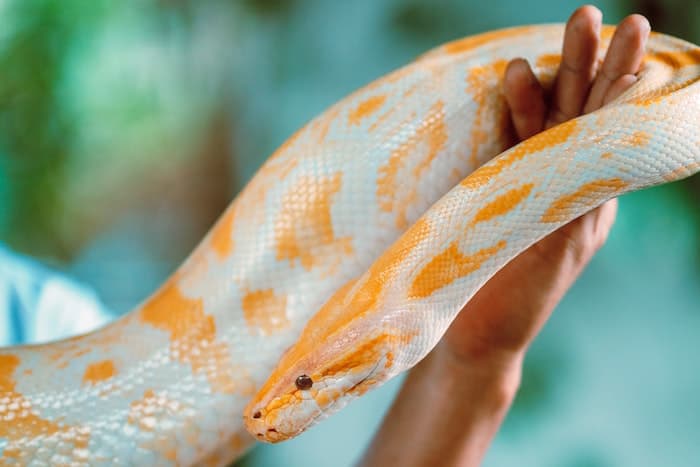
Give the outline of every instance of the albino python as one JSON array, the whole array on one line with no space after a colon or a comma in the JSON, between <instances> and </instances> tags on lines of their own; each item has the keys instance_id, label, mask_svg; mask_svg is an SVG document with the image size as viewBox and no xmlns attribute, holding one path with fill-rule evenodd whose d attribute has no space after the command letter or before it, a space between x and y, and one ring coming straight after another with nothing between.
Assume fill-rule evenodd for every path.
<instances>
[{"instance_id":1,"label":"albino python","mask_svg":"<svg viewBox=\"0 0 700 467\"><path fill-rule=\"evenodd\" d=\"M507 61L518 56L526 57L544 82L551 82L559 62L563 25L508 28L448 43L345 98L297 132L264 165L190 257L156 293L130 314L95 332L59 342L0 349L0 447L2 465L221 465L236 457L256 438L276 442L293 436L357 396L416 364L432 349L460 309L488 279L513 257L542 237L607 200L627 192L688 177L700 169L700 47L661 34L652 34L639 81L607 107L545 131L500 154L509 144L508 113L499 88ZM609 43L613 27L604 27L602 49Z\"/></svg>"}]
</instances>

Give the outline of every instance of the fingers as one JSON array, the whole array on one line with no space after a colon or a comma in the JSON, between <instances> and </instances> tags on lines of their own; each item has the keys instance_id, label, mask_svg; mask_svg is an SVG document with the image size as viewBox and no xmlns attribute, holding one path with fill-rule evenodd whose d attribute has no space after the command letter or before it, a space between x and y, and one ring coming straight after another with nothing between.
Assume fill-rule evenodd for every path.
<instances>
[{"instance_id":1,"label":"fingers","mask_svg":"<svg viewBox=\"0 0 700 467\"><path fill-rule=\"evenodd\" d=\"M567 23L562 51L562 59L553 91L551 108L548 113L542 88L526 61L519 59L512 60L507 67L504 82L504 91L518 139L526 139L540 131L580 115L597 109L616 98L634 83L643 59L645 46L650 30L649 22L641 15L629 15L618 25L601 68L597 71L597 55L602 18L601 11L592 6L584 6L575 11Z\"/></svg>"},{"instance_id":2,"label":"fingers","mask_svg":"<svg viewBox=\"0 0 700 467\"><path fill-rule=\"evenodd\" d=\"M637 81L637 76L634 74L626 74L621 76L611 84L604 96L602 106L610 102L616 98L629 88L633 84Z\"/></svg>"},{"instance_id":3,"label":"fingers","mask_svg":"<svg viewBox=\"0 0 700 467\"><path fill-rule=\"evenodd\" d=\"M553 100L546 127L550 127L580 115L596 73L597 52L599 44L599 37L602 21L602 13L596 8L589 5L580 8L574 12L567 23L565 30L561 64L558 72L553 91Z\"/></svg>"},{"instance_id":4,"label":"fingers","mask_svg":"<svg viewBox=\"0 0 700 467\"><path fill-rule=\"evenodd\" d=\"M617 199L612 199L554 232L530 248L536 251L541 260L548 264L557 264L564 261L576 272L571 277L577 277L581 270L585 267L595 254L605 243L615 221L618 205ZM560 241L564 238L565 242Z\"/></svg>"},{"instance_id":5,"label":"fingers","mask_svg":"<svg viewBox=\"0 0 700 467\"><path fill-rule=\"evenodd\" d=\"M599 207L596 211L596 218L593 223L593 231L592 236L594 244L595 250L596 251L603 247L606 241L615 221L618 209L618 199L612 199Z\"/></svg>"},{"instance_id":6,"label":"fingers","mask_svg":"<svg viewBox=\"0 0 700 467\"><path fill-rule=\"evenodd\" d=\"M629 15L617 27L612 39L601 69L594 82L583 111L587 113L597 109L617 96L636 80L635 74L639 71L644 54L646 41L650 31L649 21L641 15Z\"/></svg>"},{"instance_id":7,"label":"fingers","mask_svg":"<svg viewBox=\"0 0 700 467\"><path fill-rule=\"evenodd\" d=\"M524 140L543 130L546 109L543 89L525 59L514 59L507 66L504 79L504 94L511 113L511 119L519 140Z\"/></svg>"}]
</instances>

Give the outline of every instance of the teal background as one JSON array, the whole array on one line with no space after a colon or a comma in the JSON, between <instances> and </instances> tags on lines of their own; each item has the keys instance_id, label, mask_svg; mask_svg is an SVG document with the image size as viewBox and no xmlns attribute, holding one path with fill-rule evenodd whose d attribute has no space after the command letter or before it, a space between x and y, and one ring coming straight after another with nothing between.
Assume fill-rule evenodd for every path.
<instances>
[{"instance_id":1,"label":"teal background","mask_svg":"<svg viewBox=\"0 0 700 467\"><path fill-rule=\"evenodd\" d=\"M311 0L184 0L129 2L62 0L1 0L3 32L0 36L0 240L18 251L34 256L94 288L111 309L124 313L146 296L176 267L265 158L298 127L344 95L444 41L495 28L528 23L563 22L579 4L571 1L478 1L358 0L351 2ZM624 197L611 239L561 304L527 356L520 395L486 458L485 466L589 466L700 465L700 374L697 363L700 355L700 182L697 178ZM393 381L299 438L277 446L255 448L239 465L343 466L358 459L401 382ZM700 3L689 0L594 1L611 24L634 11L648 14L655 29L700 43Z\"/></svg>"}]
</instances>

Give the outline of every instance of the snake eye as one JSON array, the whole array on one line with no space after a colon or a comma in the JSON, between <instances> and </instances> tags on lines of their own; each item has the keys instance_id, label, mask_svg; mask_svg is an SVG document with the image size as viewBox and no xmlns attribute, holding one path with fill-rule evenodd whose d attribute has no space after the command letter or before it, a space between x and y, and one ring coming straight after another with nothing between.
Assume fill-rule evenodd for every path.
<instances>
[{"instance_id":1,"label":"snake eye","mask_svg":"<svg viewBox=\"0 0 700 467\"><path fill-rule=\"evenodd\" d=\"M295 383L296 387L301 390L306 390L310 389L313 385L313 381L310 376L303 374L305 375L301 375L296 378Z\"/></svg>"}]
</instances>

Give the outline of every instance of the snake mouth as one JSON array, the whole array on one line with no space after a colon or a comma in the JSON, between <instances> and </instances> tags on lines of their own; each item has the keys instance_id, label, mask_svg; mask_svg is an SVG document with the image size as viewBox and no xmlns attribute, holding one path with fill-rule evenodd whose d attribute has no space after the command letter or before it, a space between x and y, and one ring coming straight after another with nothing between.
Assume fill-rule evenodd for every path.
<instances>
[{"instance_id":1,"label":"snake mouth","mask_svg":"<svg viewBox=\"0 0 700 467\"><path fill-rule=\"evenodd\" d=\"M256 438L260 441L271 443L275 443L284 441L290 439L293 435L288 434L283 432L279 432L276 428L268 428L262 433L257 433Z\"/></svg>"},{"instance_id":2,"label":"snake mouth","mask_svg":"<svg viewBox=\"0 0 700 467\"><path fill-rule=\"evenodd\" d=\"M356 394L359 387L366 383L379 367L380 361L377 361L362 378L343 392L340 396L335 398L327 407L323 408L317 403L318 411L311 417L307 421L301 428L298 433L304 432L305 431L316 423L333 414L344 407L348 403L359 396L361 394Z\"/></svg>"},{"instance_id":3,"label":"snake mouth","mask_svg":"<svg viewBox=\"0 0 700 467\"><path fill-rule=\"evenodd\" d=\"M371 379L381 362L376 362L361 378L341 392L323 407L316 398L311 397L285 409L276 409L285 411L276 415L274 423L268 423L269 418L265 416L266 409L256 410L244 416L244 420L248 430L259 441L271 443L278 443L294 437L305 431L310 427L341 409L350 401L354 399L365 391L359 389ZM285 412L290 415L306 412L306 416L297 418L298 425L293 422L286 427Z\"/></svg>"},{"instance_id":4,"label":"snake mouth","mask_svg":"<svg viewBox=\"0 0 700 467\"><path fill-rule=\"evenodd\" d=\"M275 443L283 441L293 436L292 434L279 430L279 427L271 426L265 421L265 417L261 416L261 411L257 410L251 415L244 415L244 422L249 433L254 434L255 439L262 442Z\"/></svg>"}]
</instances>

